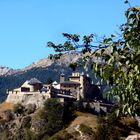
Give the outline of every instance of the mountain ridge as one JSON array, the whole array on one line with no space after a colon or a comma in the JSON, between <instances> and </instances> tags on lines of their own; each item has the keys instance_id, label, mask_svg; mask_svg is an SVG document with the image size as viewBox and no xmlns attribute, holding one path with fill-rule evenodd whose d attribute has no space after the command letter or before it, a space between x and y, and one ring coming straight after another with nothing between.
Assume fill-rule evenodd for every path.
<instances>
[{"instance_id":1,"label":"mountain ridge","mask_svg":"<svg viewBox=\"0 0 140 140\"><path fill-rule=\"evenodd\" d=\"M22 69L15 69L5 66L0 66L0 76L2 76L16 74L20 73L25 72L34 68L44 68L48 67L54 63L61 64L59 65L66 64L68 66L70 62L74 62L78 60L79 59L81 54L77 52L72 52L70 53L66 53L61 56L60 59L50 59L49 57L43 58L35 62L34 62L31 64Z\"/></svg>"},{"instance_id":2,"label":"mountain ridge","mask_svg":"<svg viewBox=\"0 0 140 140\"><path fill-rule=\"evenodd\" d=\"M66 53L59 58L61 59L54 59L44 58L36 62L35 62L28 66L22 69L16 70L9 68L3 67L3 73L0 74L0 100L5 100L6 96L7 96L6 93L7 90L12 90L21 86L21 84L27 80L29 80L32 78L36 78L44 83L46 82L48 78L52 78L52 80L57 81L59 82L59 78L62 72L63 73L64 73L67 79L67 77L73 72L71 68L69 66L70 63L74 62L81 61L82 56L81 53L76 52L72 52L70 53ZM78 72L82 72L86 70L81 66L78 66L77 70ZM4 71L5 69L5 73Z\"/></svg>"},{"instance_id":3,"label":"mountain ridge","mask_svg":"<svg viewBox=\"0 0 140 140\"><path fill-rule=\"evenodd\" d=\"M14 69L4 66L0 66L0 76L13 74L17 72L19 70Z\"/></svg>"}]
</instances>

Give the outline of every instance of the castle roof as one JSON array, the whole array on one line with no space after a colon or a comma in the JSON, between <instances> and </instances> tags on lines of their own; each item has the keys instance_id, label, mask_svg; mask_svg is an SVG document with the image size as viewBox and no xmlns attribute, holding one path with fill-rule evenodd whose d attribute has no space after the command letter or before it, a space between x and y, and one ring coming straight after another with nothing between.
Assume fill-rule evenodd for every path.
<instances>
[{"instance_id":1,"label":"castle roof","mask_svg":"<svg viewBox=\"0 0 140 140\"><path fill-rule=\"evenodd\" d=\"M81 76L69 76L69 78L79 78Z\"/></svg>"},{"instance_id":2,"label":"castle roof","mask_svg":"<svg viewBox=\"0 0 140 140\"><path fill-rule=\"evenodd\" d=\"M65 74L63 73L61 73L61 76L65 76Z\"/></svg>"},{"instance_id":3,"label":"castle roof","mask_svg":"<svg viewBox=\"0 0 140 140\"><path fill-rule=\"evenodd\" d=\"M73 84L80 85L80 83L71 81L65 81L60 83L61 84Z\"/></svg>"},{"instance_id":4,"label":"castle roof","mask_svg":"<svg viewBox=\"0 0 140 140\"><path fill-rule=\"evenodd\" d=\"M43 83L38 80L39 79L34 78L31 78L29 82L30 85L38 84L42 84Z\"/></svg>"},{"instance_id":5,"label":"castle roof","mask_svg":"<svg viewBox=\"0 0 140 140\"><path fill-rule=\"evenodd\" d=\"M55 81L51 84L55 85L59 84Z\"/></svg>"}]
</instances>

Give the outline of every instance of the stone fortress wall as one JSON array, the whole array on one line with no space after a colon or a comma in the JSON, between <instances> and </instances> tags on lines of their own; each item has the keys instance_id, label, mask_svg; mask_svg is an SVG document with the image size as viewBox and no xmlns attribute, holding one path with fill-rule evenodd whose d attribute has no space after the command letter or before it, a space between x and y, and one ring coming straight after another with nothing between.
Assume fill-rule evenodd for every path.
<instances>
[{"instance_id":1,"label":"stone fortress wall","mask_svg":"<svg viewBox=\"0 0 140 140\"><path fill-rule=\"evenodd\" d=\"M14 91L9 91L7 92L8 94L6 101L6 102L15 103L13 104L20 103L21 103L25 105L30 104L34 104L38 107L42 106L45 100L49 98L51 98L50 91L50 90L42 86L44 85L39 81L36 79L34 78L29 81L26 81L21 87L13 90Z\"/></svg>"},{"instance_id":2,"label":"stone fortress wall","mask_svg":"<svg viewBox=\"0 0 140 140\"><path fill-rule=\"evenodd\" d=\"M65 100L69 100L74 101L88 98L87 94L96 95L99 93L99 87L98 89L97 85L95 89L95 85L92 85L90 79L87 75L78 73L72 73L72 74L67 81L64 74L61 74L60 79L60 83L57 83L56 81L49 85L42 85L44 84L35 78L33 78L30 80L25 81L21 87L13 90L14 91L9 91L7 92L8 94L6 101L7 102L14 103L14 104L19 103L26 104L24 105L31 104L36 104L37 107L39 107L43 105L44 101L48 99L49 98L59 98L63 103Z\"/></svg>"},{"instance_id":3,"label":"stone fortress wall","mask_svg":"<svg viewBox=\"0 0 140 140\"><path fill-rule=\"evenodd\" d=\"M15 104L17 103L21 103L25 105L30 104L34 104L38 107L43 106L44 101L51 97L49 92L20 92L10 91L9 93L8 91L8 95L6 101L6 102L10 102Z\"/></svg>"}]
</instances>

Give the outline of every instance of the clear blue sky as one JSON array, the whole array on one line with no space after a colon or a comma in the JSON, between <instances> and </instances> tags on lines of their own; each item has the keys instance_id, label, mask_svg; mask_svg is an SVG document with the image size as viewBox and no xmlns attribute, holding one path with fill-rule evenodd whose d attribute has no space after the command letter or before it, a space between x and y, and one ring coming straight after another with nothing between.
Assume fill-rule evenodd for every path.
<instances>
[{"instance_id":1,"label":"clear blue sky","mask_svg":"<svg viewBox=\"0 0 140 140\"><path fill-rule=\"evenodd\" d=\"M124 11L129 7L123 3L123 0L0 0L0 65L6 66L14 68L23 68L28 65L40 59L48 56L52 51L45 47L48 41L53 41L56 43L60 43L63 38L60 34L64 32L71 33L77 33L81 35L89 34L91 33L95 33L99 35L108 35L117 31L119 25L125 21ZM132 5L140 5L140 0L130 0Z\"/></svg>"}]
</instances>

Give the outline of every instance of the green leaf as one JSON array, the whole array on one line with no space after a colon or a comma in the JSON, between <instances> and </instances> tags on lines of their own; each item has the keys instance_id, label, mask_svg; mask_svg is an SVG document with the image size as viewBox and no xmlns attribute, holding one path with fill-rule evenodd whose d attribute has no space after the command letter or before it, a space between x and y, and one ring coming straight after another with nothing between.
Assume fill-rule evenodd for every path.
<instances>
[{"instance_id":1,"label":"green leaf","mask_svg":"<svg viewBox=\"0 0 140 140\"><path fill-rule=\"evenodd\" d=\"M131 109L130 106L127 110L127 111L131 116Z\"/></svg>"},{"instance_id":2,"label":"green leaf","mask_svg":"<svg viewBox=\"0 0 140 140\"><path fill-rule=\"evenodd\" d=\"M136 70L134 71L138 71L138 65L136 65L134 69Z\"/></svg>"},{"instance_id":3,"label":"green leaf","mask_svg":"<svg viewBox=\"0 0 140 140\"><path fill-rule=\"evenodd\" d=\"M119 108L118 110L117 108L116 113L115 111L117 118L119 116L120 112Z\"/></svg>"},{"instance_id":4,"label":"green leaf","mask_svg":"<svg viewBox=\"0 0 140 140\"><path fill-rule=\"evenodd\" d=\"M128 59L126 62L126 65L128 65L130 61Z\"/></svg>"}]
</instances>

